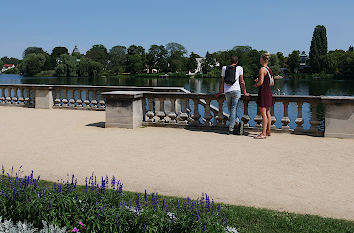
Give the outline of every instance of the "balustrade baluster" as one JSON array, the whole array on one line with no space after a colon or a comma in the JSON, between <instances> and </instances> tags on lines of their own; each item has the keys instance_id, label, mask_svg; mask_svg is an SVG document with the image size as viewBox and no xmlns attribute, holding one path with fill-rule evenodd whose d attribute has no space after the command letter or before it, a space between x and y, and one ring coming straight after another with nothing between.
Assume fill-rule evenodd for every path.
<instances>
[{"instance_id":1,"label":"balustrade baluster","mask_svg":"<svg viewBox=\"0 0 354 233\"><path fill-rule=\"evenodd\" d=\"M212 125L211 121L212 117L210 110L211 109L210 107L211 99L205 99L206 103L204 117L205 123L204 121L204 126L210 126Z\"/></svg>"},{"instance_id":2,"label":"balustrade baluster","mask_svg":"<svg viewBox=\"0 0 354 233\"><path fill-rule=\"evenodd\" d=\"M250 119L248 111L248 108L249 102L245 97L243 101L244 105L244 114L241 119L242 119L243 123L244 123L244 127L249 127L249 123Z\"/></svg>"},{"instance_id":3,"label":"balustrade baluster","mask_svg":"<svg viewBox=\"0 0 354 233\"><path fill-rule=\"evenodd\" d=\"M290 120L288 116L288 106L289 102L288 101L284 101L283 103L284 107L284 112L282 120L281 118L282 125L282 129L287 130L291 129L290 128L288 125L290 122Z\"/></svg>"},{"instance_id":4,"label":"balustrade baluster","mask_svg":"<svg viewBox=\"0 0 354 233\"><path fill-rule=\"evenodd\" d=\"M5 104L5 98L6 100L5 95L5 88L1 87L1 93L0 102L3 104Z\"/></svg>"},{"instance_id":5,"label":"balustrade baluster","mask_svg":"<svg viewBox=\"0 0 354 233\"><path fill-rule=\"evenodd\" d=\"M192 124L195 125L200 125L199 118L200 120L201 115L199 113L199 98L194 98L193 101L194 107L194 111L192 116L191 117L193 120Z\"/></svg>"},{"instance_id":6,"label":"balustrade baluster","mask_svg":"<svg viewBox=\"0 0 354 233\"><path fill-rule=\"evenodd\" d=\"M261 117L259 109L257 105L256 104L257 112L257 113L254 119L254 120L256 123L254 127L257 128L261 128L262 126L262 117Z\"/></svg>"},{"instance_id":7,"label":"balustrade baluster","mask_svg":"<svg viewBox=\"0 0 354 233\"><path fill-rule=\"evenodd\" d=\"M322 136L319 131L318 127L320 123L317 118L317 107L318 103L314 102L311 103L312 109L311 120L310 122L311 126L309 132L310 135L315 136Z\"/></svg>"},{"instance_id":8,"label":"balustrade baluster","mask_svg":"<svg viewBox=\"0 0 354 233\"><path fill-rule=\"evenodd\" d=\"M63 89L64 95L62 102L62 106L65 107L69 106L68 105L68 102L67 98L69 98L67 96L68 92L67 94L68 90L68 89L65 88Z\"/></svg>"},{"instance_id":9,"label":"balustrade baluster","mask_svg":"<svg viewBox=\"0 0 354 233\"><path fill-rule=\"evenodd\" d=\"M83 107L82 102L83 104L82 97L82 89L78 89L78 97L76 101L76 107L80 107L79 108Z\"/></svg>"},{"instance_id":10,"label":"balustrade baluster","mask_svg":"<svg viewBox=\"0 0 354 233\"><path fill-rule=\"evenodd\" d=\"M86 91L84 103L86 108L90 108L89 92L89 89L86 90Z\"/></svg>"},{"instance_id":11,"label":"balustrade baluster","mask_svg":"<svg viewBox=\"0 0 354 233\"><path fill-rule=\"evenodd\" d=\"M296 134L300 134L304 133L304 127L303 129L304 120L302 116L302 110L303 102L297 102L298 111L297 118L295 120L296 125L297 125L294 131Z\"/></svg>"},{"instance_id":12,"label":"balustrade baluster","mask_svg":"<svg viewBox=\"0 0 354 233\"><path fill-rule=\"evenodd\" d=\"M24 93L24 98L25 104L26 106L30 106L31 102L30 104L30 90L31 89L27 88L25 90L26 96Z\"/></svg>"},{"instance_id":13,"label":"balustrade baluster","mask_svg":"<svg viewBox=\"0 0 354 233\"><path fill-rule=\"evenodd\" d=\"M176 109L176 98L170 98L171 105L170 108L170 114L169 112L168 116L170 119L169 123L175 124L177 123L176 116L177 118Z\"/></svg>"},{"instance_id":14,"label":"balustrade baluster","mask_svg":"<svg viewBox=\"0 0 354 233\"><path fill-rule=\"evenodd\" d=\"M189 100L187 99L182 99L182 110L179 117L180 119L179 124L184 124L184 125L188 124L188 112L187 107Z\"/></svg>"},{"instance_id":15,"label":"balustrade baluster","mask_svg":"<svg viewBox=\"0 0 354 233\"><path fill-rule=\"evenodd\" d=\"M58 89L55 89L55 98L54 103L55 101L55 106L59 107L61 105L60 94L60 89L56 88Z\"/></svg>"},{"instance_id":16,"label":"balustrade baluster","mask_svg":"<svg viewBox=\"0 0 354 233\"><path fill-rule=\"evenodd\" d=\"M93 93L93 99L91 101L92 108L96 109L97 107L98 101L97 103L96 97L97 99L97 90L94 90Z\"/></svg>"},{"instance_id":17,"label":"balustrade baluster","mask_svg":"<svg viewBox=\"0 0 354 233\"><path fill-rule=\"evenodd\" d=\"M75 95L74 97L75 93L75 89L70 89L69 88L69 93L70 91L71 90L71 99L69 100L70 106L70 107L74 108L75 106L75 101L76 103L75 99Z\"/></svg>"},{"instance_id":18,"label":"balustrade baluster","mask_svg":"<svg viewBox=\"0 0 354 233\"><path fill-rule=\"evenodd\" d=\"M149 109L147 113L146 114L147 118L146 121L149 122L153 122L154 120L155 115L154 110L154 99L152 98L148 98L148 107Z\"/></svg>"},{"instance_id":19,"label":"balustrade baluster","mask_svg":"<svg viewBox=\"0 0 354 233\"><path fill-rule=\"evenodd\" d=\"M165 123L166 122L165 117L166 116L164 108L164 102L165 98L161 97L159 99L160 104L160 108L157 114L157 116L161 119L157 120L161 123Z\"/></svg>"},{"instance_id":20,"label":"balustrade baluster","mask_svg":"<svg viewBox=\"0 0 354 233\"><path fill-rule=\"evenodd\" d=\"M275 123L276 121L275 112L274 114L275 110L275 104L272 104L274 105L270 108L271 118L271 129L276 129Z\"/></svg>"},{"instance_id":21,"label":"balustrade baluster","mask_svg":"<svg viewBox=\"0 0 354 233\"><path fill-rule=\"evenodd\" d=\"M6 98L6 103L8 104L12 104L11 92L12 88L10 87L6 88L7 90L7 94L8 96Z\"/></svg>"},{"instance_id":22,"label":"balustrade baluster","mask_svg":"<svg viewBox=\"0 0 354 233\"><path fill-rule=\"evenodd\" d=\"M14 93L14 95L12 99L13 100L13 104L17 105L18 103L18 97L17 99L18 95L18 92L17 94L18 89L16 86L14 89L13 87Z\"/></svg>"},{"instance_id":23,"label":"balustrade baluster","mask_svg":"<svg viewBox=\"0 0 354 233\"><path fill-rule=\"evenodd\" d=\"M225 121L223 113L223 107L224 99L220 98L217 99L218 103L218 111L217 122L217 126L224 126L226 122Z\"/></svg>"},{"instance_id":24,"label":"balustrade baluster","mask_svg":"<svg viewBox=\"0 0 354 233\"><path fill-rule=\"evenodd\" d=\"M19 105L24 105L24 88L19 88L19 92L22 94L19 95L18 102L19 100Z\"/></svg>"},{"instance_id":25,"label":"balustrade baluster","mask_svg":"<svg viewBox=\"0 0 354 233\"><path fill-rule=\"evenodd\" d=\"M100 96L99 105L99 109L104 109L105 107L105 103L104 98L103 100L101 95L98 96Z\"/></svg>"}]
</instances>

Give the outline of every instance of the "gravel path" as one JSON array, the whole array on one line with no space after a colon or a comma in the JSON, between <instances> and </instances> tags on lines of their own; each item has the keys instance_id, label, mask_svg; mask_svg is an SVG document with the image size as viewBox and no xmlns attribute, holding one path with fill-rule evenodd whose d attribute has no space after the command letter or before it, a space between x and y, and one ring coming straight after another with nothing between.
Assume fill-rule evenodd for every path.
<instances>
[{"instance_id":1,"label":"gravel path","mask_svg":"<svg viewBox=\"0 0 354 233\"><path fill-rule=\"evenodd\" d=\"M166 128L141 128L133 130L117 129L107 129L99 127L104 120L104 112L65 110L43 110L9 107L0 107L0 131L2 136L0 140L0 161L6 168L23 166L26 172L33 169L43 179L55 181L59 178L66 179L67 175L73 173L80 178L79 182L84 184L84 178L94 171L96 175L114 175L122 180L126 190L156 192L160 194L196 198L205 192L212 196L216 200L231 204L251 206L301 213L306 213L354 220L354 140L345 139L320 138L282 134L275 134L267 140L256 140L246 136L230 136L216 133Z\"/></svg>"}]
</instances>

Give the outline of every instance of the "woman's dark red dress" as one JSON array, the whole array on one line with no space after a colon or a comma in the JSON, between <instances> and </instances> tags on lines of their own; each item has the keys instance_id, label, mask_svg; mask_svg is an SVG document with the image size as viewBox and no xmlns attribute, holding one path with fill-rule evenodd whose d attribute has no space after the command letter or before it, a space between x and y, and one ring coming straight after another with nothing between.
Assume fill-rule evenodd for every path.
<instances>
[{"instance_id":1,"label":"woman's dark red dress","mask_svg":"<svg viewBox=\"0 0 354 233\"><path fill-rule=\"evenodd\" d=\"M263 84L260 86L259 86L257 102L258 107L272 107L274 103L273 102L272 92L270 86L270 78L268 74L267 72L267 74L264 78ZM273 74L270 68L266 67L264 68L268 69L269 73L273 76Z\"/></svg>"}]
</instances>

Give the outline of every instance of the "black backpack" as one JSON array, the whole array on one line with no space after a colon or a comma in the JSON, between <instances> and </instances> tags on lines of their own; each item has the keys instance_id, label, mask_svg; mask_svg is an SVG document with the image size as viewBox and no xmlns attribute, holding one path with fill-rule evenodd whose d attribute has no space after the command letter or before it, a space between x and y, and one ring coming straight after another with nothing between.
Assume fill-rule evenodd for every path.
<instances>
[{"instance_id":1,"label":"black backpack","mask_svg":"<svg viewBox=\"0 0 354 233\"><path fill-rule=\"evenodd\" d=\"M234 66L230 65L226 67L225 73L224 82L229 85L233 85L236 81L236 70L237 66L235 64Z\"/></svg>"}]
</instances>

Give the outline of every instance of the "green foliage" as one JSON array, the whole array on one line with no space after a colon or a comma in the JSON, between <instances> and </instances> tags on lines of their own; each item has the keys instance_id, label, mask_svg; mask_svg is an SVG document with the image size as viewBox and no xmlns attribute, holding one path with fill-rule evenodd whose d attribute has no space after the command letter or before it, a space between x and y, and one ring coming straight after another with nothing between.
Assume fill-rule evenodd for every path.
<instances>
[{"instance_id":1,"label":"green foliage","mask_svg":"<svg viewBox=\"0 0 354 233\"><path fill-rule=\"evenodd\" d=\"M269 65L269 69L270 67L274 75L279 75L280 71L280 67L281 69L279 59L277 55L275 54L271 54L270 56Z\"/></svg>"},{"instance_id":2,"label":"green foliage","mask_svg":"<svg viewBox=\"0 0 354 233\"><path fill-rule=\"evenodd\" d=\"M350 46L348 50L348 52L353 52L354 51L354 47L352 46Z\"/></svg>"},{"instance_id":3,"label":"green foliage","mask_svg":"<svg viewBox=\"0 0 354 233\"><path fill-rule=\"evenodd\" d=\"M39 73L44 67L46 60L46 55L42 53L37 54L35 53L31 53L24 57L20 66L20 70L24 75L28 75L30 76Z\"/></svg>"},{"instance_id":4,"label":"green foliage","mask_svg":"<svg viewBox=\"0 0 354 233\"><path fill-rule=\"evenodd\" d=\"M80 77L96 77L100 75L103 70L103 66L102 64L92 60L84 57L80 59L78 71Z\"/></svg>"},{"instance_id":5,"label":"green foliage","mask_svg":"<svg viewBox=\"0 0 354 233\"><path fill-rule=\"evenodd\" d=\"M277 52L276 56L277 55L280 67L282 68L286 67L286 58L284 56L282 52Z\"/></svg>"},{"instance_id":6,"label":"green foliage","mask_svg":"<svg viewBox=\"0 0 354 233\"><path fill-rule=\"evenodd\" d=\"M45 54L45 53L42 48L36 47L28 47L28 49L27 47L23 53L23 58L24 58L28 55L32 53L37 54L35 55L41 54Z\"/></svg>"},{"instance_id":7,"label":"green foliage","mask_svg":"<svg viewBox=\"0 0 354 233\"><path fill-rule=\"evenodd\" d=\"M100 44L101 45L93 45L93 47L89 50L87 51L86 56L86 57L91 59L92 60L100 63L105 66L107 65L107 63L109 56L107 50L104 45Z\"/></svg>"},{"instance_id":8,"label":"green foliage","mask_svg":"<svg viewBox=\"0 0 354 233\"><path fill-rule=\"evenodd\" d=\"M318 72L322 71L323 67L321 64L321 57L327 54L328 48L327 35L325 26L321 25L319 25L315 27L311 43L309 56L311 69L314 71L312 72Z\"/></svg>"},{"instance_id":9,"label":"green foliage","mask_svg":"<svg viewBox=\"0 0 354 233\"><path fill-rule=\"evenodd\" d=\"M62 54L59 59L60 60L59 64L60 63L56 68L56 75L59 77L77 77L78 75L78 65L77 58L74 56L73 56L66 54Z\"/></svg>"},{"instance_id":10,"label":"green foliage","mask_svg":"<svg viewBox=\"0 0 354 233\"><path fill-rule=\"evenodd\" d=\"M146 57L148 66L151 72L151 69L155 68L159 71L163 72L167 72L168 70L168 63L167 58L168 52L166 48L162 45L151 45L151 46Z\"/></svg>"},{"instance_id":11,"label":"green foliage","mask_svg":"<svg viewBox=\"0 0 354 233\"><path fill-rule=\"evenodd\" d=\"M194 201L188 198L182 201L174 199L162 199L156 192L150 195L146 193L142 195L122 192L123 185L114 178L102 177L99 183L94 175L87 179L87 187L76 187L76 180L74 176L69 180L57 183L52 186L46 186L31 174L20 179L18 172L15 178L4 174L0 178L0 187L2 191L0 197L0 216L17 222L26 220L30 222L37 228L42 226L43 221L70 229L83 227L78 223L82 222L85 228L84 232L187 232L201 232L204 228L211 232L224 232L226 221L222 207L215 204L206 194L200 200Z\"/></svg>"},{"instance_id":12,"label":"green foliage","mask_svg":"<svg viewBox=\"0 0 354 233\"><path fill-rule=\"evenodd\" d=\"M9 58L5 56L6 57L2 57L1 60L3 63L4 64L14 64L16 67L20 62L20 60L16 58L10 57L12 58Z\"/></svg>"},{"instance_id":13,"label":"green foliage","mask_svg":"<svg viewBox=\"0 0 354 233\"><path fill-rule=\"evenodd\" d=\"M144 68L144 67L146 60L145 49L141 46L132 45L128 48L127 53L127 59L126 66L127 71L133 74L140 73Z\"/></svg>"},{"instance_id":14,"label":"green foliage","mask_svg":"<svg viewBox=\"0 0 354 233\"><path fill-rule=\"evenodd\" d=\"M178 72L187 71L187 70L183 68L187 68L186 63L187 59L184 56L187 52L183 45L173 42L171 42L166 45L167 52L168 50L168 55L169 71L174 72Z\"/></svg>"},{"instance_id":15,"label":"green foliage","mask_svg":"<svg viewBox=\"0 0 354 233\"><path fill-rule=\"evenodd\" d=\"M3 67L3 63L4 64L2 60L0 60L0 72Z\"/></svg>"},{"instance_id":16,"label":"green foliage","mask_svg":"<svg viewBox=\"0 0 354 233\"><path fill-rule=\"evenodd\" d=\"M68 54L66 55L70 54L68 53L68 49L65 47L55 47L52 51L52 52L49 59L49 63L50 69L55 69L55 68L59 61L60 56L64 54Z\"/></svg>"},{"instance_id":17,"label":"green foliage","mask_svg":"<svg viewBox=\"0 0 354 233\"><path fill-rule=\"evenodd\" d=\"M109 58L110 62L108 66L108 70L109 69L115 74L124 72L127 59L127 49L125 46L121 46L119 45L111 48L111 49L109 52Z\"/></svg>"},{"instance_id":18,"label":"green foliage","mask_svg":"<svg viewBox=\"0 0 354 233\"><path fill-rule=\"evenodd\" d=\"M200 58L200 56L199 55L194 53L193 51L190 55L190 56L187 61L187 65L186 63L187 69L188 71L193 73L197 68L197 64L198 64L196 60L196 58Z\"/></svg>"},{"instance_id":19,"label":"green foliage","mask_svg":"<svg viewBox=\"0 0 354 233\"><path fill-rule=\"evenodd\" d=\"M291 54L290 53L287 61L287 64L291 72L296 72L299 67L300 63L300 51L296 50L294 50Z\"/></svg>"}]
</instances>

